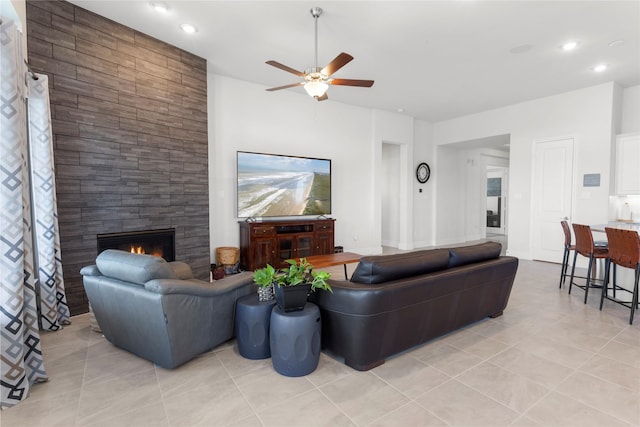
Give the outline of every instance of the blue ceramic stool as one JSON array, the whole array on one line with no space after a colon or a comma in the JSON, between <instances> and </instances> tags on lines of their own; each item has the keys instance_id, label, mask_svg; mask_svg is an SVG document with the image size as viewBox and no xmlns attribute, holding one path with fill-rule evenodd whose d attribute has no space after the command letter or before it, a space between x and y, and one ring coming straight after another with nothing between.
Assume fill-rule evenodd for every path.
<instances>
[{"instance_id":1,"label":"blue ceramic stool","mask_svg":"<svg viewBox=\"0 0 640 427\"><path fill-rule=\"evenodd\" d=\"M286 313L276 306L271 312L270 333L270 347L273 367L279 374L291 377L297 377L306 375L314 371L317 367L319 360L321 341L321 322L320 311L315 304L307 303L303 310Z\"/></svg>"},{"instance_id":2,"label":"blue ceramic stool","mask_svg":"<svg viewBox=\"0 0 640 427\"><path fill-rule=\"evenodd\" d=\"M259 302L257 294L251 294L238 299L236 306L236 318L235 331L239 354L248 359L264 359L270 357L270 346L269 339L270 319L272 308L276 305L276 300Z\"/></svg>"}]
</instances>

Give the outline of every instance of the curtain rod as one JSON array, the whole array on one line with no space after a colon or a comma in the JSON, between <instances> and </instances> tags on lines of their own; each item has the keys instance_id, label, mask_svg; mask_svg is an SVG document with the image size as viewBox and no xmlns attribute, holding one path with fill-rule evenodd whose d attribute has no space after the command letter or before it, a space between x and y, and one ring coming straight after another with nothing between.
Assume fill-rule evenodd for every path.
<instances>
[{"instance_id":1,"label":"curtain rod","mask_svg":"<svg viewBox=\"0 0 640 427\"><path fill-rule=\"evenodd\" d=\"M38 77L32 69L26 60L24 60L24 62L31 76L34 80L38 80Z\"/></svg>"}]
</instances>

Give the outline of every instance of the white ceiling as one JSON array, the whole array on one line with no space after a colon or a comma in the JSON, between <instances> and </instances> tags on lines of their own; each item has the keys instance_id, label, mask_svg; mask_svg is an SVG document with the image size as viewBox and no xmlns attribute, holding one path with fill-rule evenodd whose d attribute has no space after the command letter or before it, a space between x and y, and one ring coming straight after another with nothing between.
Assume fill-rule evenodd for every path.
<instances>
[{"instance_id":1,"label":"white ceiling","mask_svg":"<svg viewBox=\"0 0 640 427\"><path fill-rule=\"evenodd\" d=\"M207 59L209 71L269 87L298 82L298 77L265 64L265 60L274 60L302 71L314 65L314 21L309 11L312 6L321 6L325 11L319 19L319 66L323 66L342 51L356 57L332 77L376 80L373 88L329 87L329 100L392 111L404 110L404 114L434 122L612 81L624 87L640 84L640 1L313 1L263 1L163 0L171 10L163 15L153 10L148 0L71 0L75 4ZM569 38L581 42L574 52L563 52L559 46ZM196 25L198 33L186 35L178 27L185 22ZM594 73L591 68L602 61L611 67L605 73ZM302 86L288 90L305 94ZM624 40L621 44L609 46L614 40Z\"/></svg>"}]
</instances>

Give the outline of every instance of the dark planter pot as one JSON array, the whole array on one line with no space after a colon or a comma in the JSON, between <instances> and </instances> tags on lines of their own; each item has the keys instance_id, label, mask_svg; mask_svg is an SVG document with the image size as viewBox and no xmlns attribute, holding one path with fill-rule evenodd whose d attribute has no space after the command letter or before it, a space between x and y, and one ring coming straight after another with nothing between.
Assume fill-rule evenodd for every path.
<instances>
[{"instance_id":1,"label":"dark planter pot","mask_svg":"<svg viewBox=\"0 0 640 427\"><path fill-rule=\"evenodd\" d=\"M306 285L286 286L275 286L275 296L278 307L285 312L287 312L303 310L307 301L307 297L311 291L311 284L304 284Z\"/></svg>"}]
</instances>

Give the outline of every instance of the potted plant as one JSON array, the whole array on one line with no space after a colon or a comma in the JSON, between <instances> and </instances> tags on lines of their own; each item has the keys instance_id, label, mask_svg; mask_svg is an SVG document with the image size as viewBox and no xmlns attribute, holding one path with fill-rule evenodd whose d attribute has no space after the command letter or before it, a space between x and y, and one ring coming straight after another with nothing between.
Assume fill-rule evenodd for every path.
<instances>
[{"instance_id":1,"label":"potted plant","mask_svg":"<svg viewBox=\"0 0 640 427\"><path fill-rule=\"evenodd\" d=\"M317 271L313 270L313 266L304 258L301 258L299 262L292 260L287 260L288 267L281 270L277 270L269 264L264 268L254 271L254 280L260 288L269 288L269 282L274 286L276 302L281 309L286 312L300 310L304 308L309 293L318 289L332 291L330 284L326 281L330 278L331 274L327 272Z\"/></svg>"},{"instance_id":2,"label":"potted plant","mask_svg":"<svg viewBox=\"0 0 640 427\"><path fill-rule=\"evenodd\" d=\"M254 272L253 278L254 282L258 285L258 297L259 301L270 301L274 299L274 293L273 286L275 282L276 270L273 266L267 264L266 268L259 269Z\"/></svg>"}]
</instances>

